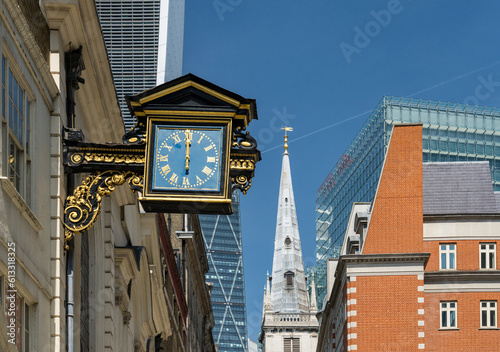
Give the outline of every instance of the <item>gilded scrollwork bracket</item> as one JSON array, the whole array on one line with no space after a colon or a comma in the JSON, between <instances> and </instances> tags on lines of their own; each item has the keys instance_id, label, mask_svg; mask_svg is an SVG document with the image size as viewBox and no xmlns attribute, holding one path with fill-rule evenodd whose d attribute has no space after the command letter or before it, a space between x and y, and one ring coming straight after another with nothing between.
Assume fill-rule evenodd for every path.
<instances>
[{"instance_id":1,"label":"gilded scrollwork bracket","mask_svg":"<svg viewBox=\"0 0 500 352\"><path fill-rule=\"evenodd\" d=\"M65 241L65 248L68 249L68 243L74 236L92 227L100 213L102 198L110 194L120 185L127 183L132 191L142 191L145 156L145 145L135 144L105 144L85 143L83 134L80 130L63 128L63 164L67 173L89 173L80 186L75 188L72 195L67 196L64 211Z\"/></svg>"},{"instance_id":2,"label":"gilded scrollwork bracket","mask_svg":"<svg viewBox=\"0 0 500 352\"><path fill-rule=\"evenodd\" d=\"M72 238L74 234L78 234L88 229L94 224L100 213L102 198L109 195L119 186L127 182L132 191L142 191L143 176L131 171L123 171L109 170L87 176L80 186L75 189L72 195L67 197L64 212L64 224L66 228L65 241L65 246L67 250L67 242Z\"/></svg>"}]
</instances>

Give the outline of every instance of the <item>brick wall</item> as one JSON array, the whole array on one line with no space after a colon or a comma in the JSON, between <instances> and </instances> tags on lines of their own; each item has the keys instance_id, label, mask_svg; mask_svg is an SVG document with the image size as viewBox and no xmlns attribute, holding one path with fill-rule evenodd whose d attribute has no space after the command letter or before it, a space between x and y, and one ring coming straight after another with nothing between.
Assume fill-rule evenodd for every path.
<instances>
[{"instance_id":1,"label":"brick wall","mask_svg":"<svg viewBox=\"0 0 500 352\"><path fill-rule=\"evenodd\" d=\"M351 318L356 318L356 328L352 328L352 319L350 331L351 335L350 344L355 344L351 334L356 332L357 350L379 352L386 351L397 352L419 351L419 344L425 344L424 338L419 336L419 332L423 332L424 328L419 322L424 320L423 309L424 309L423 292L419 287L423 287L423 281L416 275L402 275L400 276L383 276L357 277L355 282L351 282L350 288L351 292L351 310L356 306L356 316ZM352 288L356 286L355 293L352 293ZM355 296L356 304L352 303Z\"/></svg>"},{"instance_id":2,"label":"brick wall","mask_svg":"<svg viewBox=\"0 0 500 352\"><path fill-rule=\"evenodd\" d=\"M424 252L429 252L431 255L426 268L426 271L439 271L439 245L442 243L456 243L456 256L457 270L466 271L470 271L479 270L480 264L479 243L496 243L498 252L498 241L489 241L469 240L453 241L448 240L446 241L424 241ZM496 254L496 268L500 268L500 256Z\"/></svg>"},{"instance_id":3,"label":"brick wall","mask_svg":"<svg viewBox=\"0 0 500 352\"><path fill-rule=\"evenodd\" d=\"M423 210L422 177L422 125L396 125L393 131L391 141L382 173L365 244L362 254L389 253L412 253L423 252Z\"/></svg>"},{"instance_id":4,"label":"brick wall","mask_svg":"<svg viewBox=\"0 0 500 352\"><path fill-rule=\"evenodd\" d=\"M480 329L480 300L493 300L500 301L500 292L473 292L467 293L461 292L459 293L425 293L425 305L426 317L425 324L426 346L426 351L500 351L500 329ZM453 330L440 330L440 301L457 301L457 329Z\"/></svg>"}]
</instances>

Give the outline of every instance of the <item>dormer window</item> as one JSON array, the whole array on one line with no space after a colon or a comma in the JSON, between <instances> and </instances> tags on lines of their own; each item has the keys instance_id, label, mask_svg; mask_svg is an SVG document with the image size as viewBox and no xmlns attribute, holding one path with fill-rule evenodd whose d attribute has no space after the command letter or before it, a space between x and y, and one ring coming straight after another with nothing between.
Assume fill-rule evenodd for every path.
<instances>
[{"instance_id":1,"label":"dormer window","mask_svg":"<svg viewBox=\"0 0 500 352\"><path fill-rule=\"evenodd\" d=\"M288 271L284 274L285 288L286 289L293 289L294 285L294 274L292 271Z\"/></svg>"}]
</instances>

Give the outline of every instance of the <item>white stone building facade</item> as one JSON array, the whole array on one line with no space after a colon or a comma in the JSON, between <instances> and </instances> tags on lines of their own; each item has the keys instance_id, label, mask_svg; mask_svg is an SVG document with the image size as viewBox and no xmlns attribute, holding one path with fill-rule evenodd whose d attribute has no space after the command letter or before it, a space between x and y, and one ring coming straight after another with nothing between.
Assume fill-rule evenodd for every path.
<instances>
[{"instance_id":1,"label":"white stone building facade","mask_svg":"<svg viewBox=\"0 0 500 352\"><path fill-rule=\"evenodd\" d=\"M110 351L131 352L164 350L175 351L215 351L211 334L213 319L208 290L203 277L208 270L201 232L194 217L188 221L194 235L189 239L178 239L175 233L185 225L166 214L145 214L140 212L136 195L126 186L120 186L109 196L103 197L101 212L94 225L70 242L69 251L65 250L64 205L68 193L81 184L86 175L75 175L73 186L63 166L63 128L72 124L83 132L86 142L103 143L120 143L125 132L94 0L5 0L0 3L1 100L2 130L0 141L0 306L4 314L0 314L0 351L12 352L81 351ZM74 95L74 106L67 100L68 86L65 61L73 50L81 50L80 81ZM184 266L176 265L182 259ZM182 253L176 257L175 250Z\"/></svg>"}]
</instances>

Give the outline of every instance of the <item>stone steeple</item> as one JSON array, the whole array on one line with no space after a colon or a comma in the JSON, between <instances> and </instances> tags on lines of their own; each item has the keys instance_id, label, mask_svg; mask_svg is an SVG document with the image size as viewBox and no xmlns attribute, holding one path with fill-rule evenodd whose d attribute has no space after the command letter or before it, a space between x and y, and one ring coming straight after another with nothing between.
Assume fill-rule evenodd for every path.
<instances>
[{"instance_id":1,"label":"stone steeple","mask_svg":"<svg viewBox=\"0 0 500 352\"><path fill-rule=\"evenodd\" d=\"M315 284L314 282L314 278L312 279L311 292L310 307L310 311L313 313L317 313L316 292Z\"/></svg>"},{"instance_id":2,"label":"stone steeple","mask_svg":"<svg viewBox=\"0 0 500 352\"><path fill-rule=\"evenodd\" d=\"M306 285L299 232L292 182L290 165L286 132L292 129L286 126L285 131L285 150L283 154L278 206L277 222L275 235L271 293L271 300L273 311L283 313L302 313L309 312L309 303Z\"/></svg>"},{"instance_id":3,"label":"stone steeple","mask_svg":"<svg viewBox=\"0 0 500 352\"><path fill-rule=\"evenodd\" d=\"M286 352L293 351L304 352L315 351L317 342L319 326L316 316L317 311L314 287L312 293L312 304L309 305L302 255L291 175L286 131L291 131L291 127L285 127L285 140L281 176L274 250L272 277L268 277L264 298L262 324L259 339L263 352Z\"/></svg>"}]
</instances>

